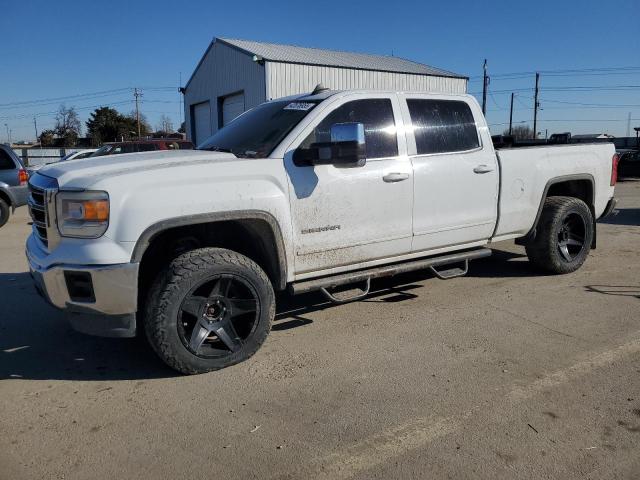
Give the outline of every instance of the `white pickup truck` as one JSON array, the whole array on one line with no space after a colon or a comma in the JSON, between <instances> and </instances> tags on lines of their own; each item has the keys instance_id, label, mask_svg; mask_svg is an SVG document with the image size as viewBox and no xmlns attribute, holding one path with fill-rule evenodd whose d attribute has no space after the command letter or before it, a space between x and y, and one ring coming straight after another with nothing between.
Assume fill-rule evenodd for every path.
<instances>
[{"instance_id":1,"label":"white pickup truck","mask_svg":"<svg viewBox=\"0 0 640 480\"><path fill-rule=\"evenodd\" d=\"M495 150L486 122L475 99L467 95L365 91L331 91L319 87L310 94L269 101L243 114L192 151L151 152L85 159L46 166L30 178L30 208L34 228L25 250L37 288L52 305L66 310L74 329L90 334L126 337L142 330L161 359L179 372L198 373L222 368L247 359L260 347L269 333L275 310L274 291L287 289L294 294L320 289L332 302L351 301L367 295L370 279L428 267L443 280L465 274L470 260L489 255L491 242L518 238L533 265L551 273L569 273L579 268L596 242L596 219L613 210L617 162L613 144L587 144Z\"/></svg>"}]
</instances>

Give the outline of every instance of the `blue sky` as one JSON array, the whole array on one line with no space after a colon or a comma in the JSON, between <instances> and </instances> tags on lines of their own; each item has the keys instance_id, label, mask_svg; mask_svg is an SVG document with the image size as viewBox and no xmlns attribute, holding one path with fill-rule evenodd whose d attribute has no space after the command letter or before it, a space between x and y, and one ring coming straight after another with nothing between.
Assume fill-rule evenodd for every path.
<instances>
[{"instance_id":1,"label":"blue sky","mask_svg":"<svg viewBox=\"0 0 640 480\"><path fill-rule=\"evenodd\" d=\"M640 126L640 5L638 0L583 1L539 0L535 2L451 0L447 1L292 1L122 1L96 2L78 1L0 0L0 35L2 47L0 85L0 141L6 141L5 123L11 128L13 141L34 138L33 115L37 116L39 130L52 127L59 97L106 92L64 101L67 106L76 106L83 121L96 105L111 105L126 113L133 109L132 87L141 87L144 94L142 108L153 126L164 112L178 125L181 118L178 85L181 72L185 83L213 36L220 36L400 56L470 76L469 93L481 92L482 59L487 58L492 79L488 104L488 119L494 133L499 133L508 121L509 91L518 90L514 122L531 122L534 75L500 76L509 73L542 71L539 131L606 132L625 136L629 111L634 119L631 126ZM565 72L570 69L600 69L636 66L633 70ZM29 105L16 102L40 101Z\"/></svg>"}]
</instances>

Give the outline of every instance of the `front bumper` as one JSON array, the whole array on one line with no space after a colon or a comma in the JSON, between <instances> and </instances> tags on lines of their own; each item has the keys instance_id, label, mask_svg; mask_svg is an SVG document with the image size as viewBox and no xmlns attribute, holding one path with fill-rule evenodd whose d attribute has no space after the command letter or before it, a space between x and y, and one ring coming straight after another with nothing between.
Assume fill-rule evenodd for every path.
<instances>
[{"instance_id":1,"label":"front bumper","mask_svg":"<svg viewBox=\"0 0 640 480\"><path fill-rule=\"evenodd\" d=\"M73 328L84 333L101 336L118 337L128 337L135 336L136 327L138 263L129 263L110 265L54 265L47 267L40 265L28 247L26 252L32 278L39 293L55 307L65 310ZM81 279L81 283L77 283L77 279Z\"/></svg>"}]
</instances>

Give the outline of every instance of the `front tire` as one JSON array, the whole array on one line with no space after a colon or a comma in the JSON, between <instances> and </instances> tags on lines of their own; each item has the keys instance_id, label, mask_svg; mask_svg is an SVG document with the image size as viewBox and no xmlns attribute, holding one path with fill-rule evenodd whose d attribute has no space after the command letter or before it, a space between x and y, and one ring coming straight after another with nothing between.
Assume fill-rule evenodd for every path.
<instances>
[{"instance_id":1,"label":"front tire","mask_svg":"<svg viewBox=\"0 0 640 480\"><path fill-rule=\"evenodd\" d=\"M265 272L252 260L233 251L217 248L202 248L185 253L174 259L166 270L160 273L150 293L146 306L144 324L147 338L153 349L168 366L184 374L197 374L217 370L244 361L253 355L264 342L270 330L275 313L275 298L272 286Z\"/></svg>"},{"instance_id":2,"label":"front tire","mask_svg":"<svg viewBox=\"0 0 640 480\"><path fill-rule=\"evenodd\" d=\"M7 203L6 201L1 198L0 199L0 228L5 225L8 221L10 216L10 207Z\"/></svg>"},{"instance_id":3,"label":"front tire","mask_svg":"<svg viewBox=\"0 0 640 480\"><path fill-rule=\"evenodd\" d=\"M531 263L536 267L548 273L559 274L574 272L582 266L590 250L594 232L593 216L590 209L582 200L572 197L555 196L546 198L538 225L534 242L526 246L526 253Z\"/></svg>"}]
</instances>

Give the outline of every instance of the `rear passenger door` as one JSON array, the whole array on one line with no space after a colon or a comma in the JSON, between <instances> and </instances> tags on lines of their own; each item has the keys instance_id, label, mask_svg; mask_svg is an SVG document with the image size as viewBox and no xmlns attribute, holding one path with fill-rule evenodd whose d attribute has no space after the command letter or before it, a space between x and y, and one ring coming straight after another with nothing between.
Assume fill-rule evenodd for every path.
<instances>
[{"instance_id":1,"label":"rear passenger door","mask_svg":"<svg viewBox=\"0 0 640 480\"><path fill-rule=\"evenodd\" d=\"M413 125L407 131L408 148L414 171L413 251L417 252L475 243L484 243L492 235L497 218L497 203L499 174L496 156L488 141L488 131L479 131L478 125L485 126L480 111L476 102L469 102L465 97L416 95L406 94L402 103L405 123Z\"/></svg>"}]
</instances>

